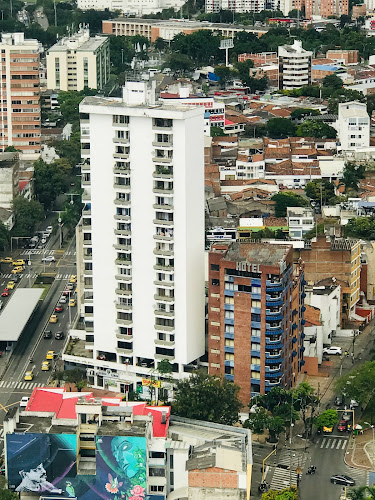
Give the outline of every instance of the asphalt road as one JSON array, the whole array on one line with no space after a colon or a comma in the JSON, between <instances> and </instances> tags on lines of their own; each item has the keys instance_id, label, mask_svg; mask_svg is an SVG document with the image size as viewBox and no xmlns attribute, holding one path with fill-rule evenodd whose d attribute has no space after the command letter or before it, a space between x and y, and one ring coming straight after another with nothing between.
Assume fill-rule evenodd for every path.
<instances>
[{"instance_id":1,"label":"asphalt road","mask_svg":"<svg viewBox=\"0 0 375 500\"><path fill-rule=\"evenodd\" d=\"M31 269L26 266L24 275L16 287L29 287L35 280L35 276L42 272L56 272L56 278L42 304L38 306L30 322L26 327L13 352L7 368L0 381L0 450L2 446L2 424L7 408L19 402L23 396L30 396L36 386L46 385L53 371L41 371L42 362L46 359L46 351L53 350L55 354L55 360L50 362L53 368L65 343L70 319L69 308L72 320L76 313L76 307L70 308L65 303L63 312L57 313L58 321L55 325L48 322L59 299L71 275L76 273L75 258L75 239L72 240L66 251L60 251L52 248L58 242L58 238L52 238L45 249L50 253L54 253L56 259L54 263L43 264L41 260L43 256L43 250L31 257L32 262ZM0 279L0 284L3 288L7 282L11 267L3 264ZM24 381L25 372L31 369L34 373L34 379L30 382ZM58 331L63 331L65 336L63 340L54 339L54 334ZM13 255L27 260L27 256L22 254L26 251L18 250ZM43 335L45 330L51 330L52 338L44 340ZM29 362L30 357L34 358L33 363Z\"/></svg>"}]
</instances>

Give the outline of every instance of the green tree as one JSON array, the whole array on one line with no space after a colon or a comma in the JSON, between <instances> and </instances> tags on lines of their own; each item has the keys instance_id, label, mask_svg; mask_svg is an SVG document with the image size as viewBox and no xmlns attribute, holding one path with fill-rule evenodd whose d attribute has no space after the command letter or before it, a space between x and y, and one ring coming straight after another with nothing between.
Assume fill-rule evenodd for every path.
<instances>
[{"instance_id":1,"label":"green tree","mask_svg":"<svg viewBox=\"0 0 375 500\"><path fill-rule=\"evenodd\" d=\"M297 488L293 487L291 487L280 491L281 490L270 490L267 492L262 494L262 500L297 500L299 499L298 492Z\"/></svg>"},{"instance_id":2,"label":"green tree","mask_svg":"<svg viewBox=\"0 0 375 500\"><path fill-rule=\"evenodd\" d=\"M244 134L242 134L246 137L264 137L267 133L266 125L264 124L258 123L260 124L249 124L245 125L244 130Z\"/></svg>"},{"instance_id":3,"label":"green tree","mask_svg":"<svg viewBox=\"0 0 375 500\"><path fill-rule=\"evenodd\" d=\"M6 490L5 484L1 486L0 491L0 500L18 500L19 498L18 494L7 489Z\"/></svg>"},{"instance_id":4,"label":"green tree","mask_svg":"<svg viewBox=\"0 0 375 500\"><path fill-rule=\"evenodd\" d=\"M294 124L290 119L277 117L276 118L272 118L268 121L266 125L267 131L268 136L272 138L283 138L288 137L295 136L296 132L296 128Z\"/></svg>"},{"instance_id":5,"label":"green tree","mask_svg":"<svg viewBox=\"0 0 375 500\"><path fill-rule=\"evenodd\" d=\"M175 396L175 400L172 405L172 413L184 417L230 425L238 421L238 414L242 407L242 402L238 399L239 387L224 378L221 378L197 372L187 379L179 381L176 385Z\"/></svg>"},{"instance_id":6,"label":"green tree","mask_svg":"<svg viewBox=\"0 0 375 500\"><path fill-rule=\"evenodd\" d=\"M305 427L304 431L306 435L310 433L311 434L313 418L319 402L319 399L316 394L315 389L306 382L301 382L293 391L293 406L300 414Z\"/></svg>"},{"instance_id":7,"label":"green tree","mask_svg":"<svg viewBox=\"0 0 375 500\"><path fill-rule=\"evenodd\" d=\"M280 192L272 196L271 200L275 202L275 213L276 217L286 217L287 211L287 207L300 207L307 206L308 204L307 200L301 196L292 192Z\"/></svg>"},{"instance_id":8,"label":"green tree","mask_svg":"<svg viewBox=\"0 0 375 500\"><path fill-rule=\"evenodd\" d=\"M375 410L375 361L368 361L351 370L348 374L339 378L335 385L335 389L349 398L354 399L364 408L370 413L372 423Z\"/></svg>"},{"instance_id":9,"label":"green tree","mask_svg":"<svg viewBox=\"0 0 375 500\"><path fill-rule=\"evenodd\" d=\"M169 68L175 73L179 74L183 74L187 72L191 72L194 68L194 65L192 61L188 56L184 54L172 53L167 58L164 64L163 63L163 68Z\"/></svg>"},{"instance_id":10,"label":"green tree","mask_svg":"<svg viewBox=\"0 0 375 500\"><path fill-rule=\"evenodd\" d=\"M316 237L317 234L324 234L325 228L325 224L323 223L318 223L317 227L316 225L304 235L303 238L307 240L311 240L312 238Z\"/></svg>"},{"instance_id":11,"label":"green tree","mask_svg":"<svg viewBox=\"0 0 375 500\"><path fill-rule=\"evenodd\" d=\"M242 427L249 428L256 434L263 434L267 427L269 416L270 415L269 411L262 407L258 407L255 411L250 413L248 419L244 423Z\"/></svg>"},{"instance_id":12,"label":"green tree","mask_svg":"<svg viewBox=\"0 0 375 500\"><path fill-rule=\"evenodd\" d=\"M155 49L161 52L162 51L166 49L167 45L166 41L162 38L161 37L157 37L154 43L154 45Z\"/></svg>"},{"instance_id":13,"label":"green tree","mask_svg":"<svg viewBox=\"0 0 375 500\"><path fill-rule=\"evenodd\" d=\"M48 164L40 159L34 163L34 179L35 193L39 201L44 204L45 208L50 208L56 197L64 192L68 186L69 163L65 160L58 160L50 164Z\"/></svg>"},{"instance_id":14,"label":"green tree","mask_svg":"<svg viewBox=\"0 0 375 500\"><path fill-rule=\"evenodd\" d=\"M224 130L220 127L216 126L212 126L210 129L210 136L213 137L222 137L226 134L224 134Z\"/></svg>"},{"instance_id":15,"label":"green tree","mask_svg":"<svg viewBox=\"0 0 375 500\"><path fill-rule=\"evenodd\" d=\"M343 172L343 177L342 181L345 186L345 190L351 189L357 192L358 188L359 180L365 178L366 164L358 164L354 162L346 161Z\"/></svg>"},{"instance_id":16,"label":"green tree","mask_svg":"<svg viewBox=\"0 0 375 500\"><path fill-rule=\"evenodd\" d=\"M314 424L318 429L322 429L324 427L331 428L335 426L338 422L339 421L338 412L335 410L331 409L327 409L314 419Z\"/></svg>"},{"instance_id":17,"label":"green tree","mask_svg":"<svg viewBox=\"0 0 375 500\"><path fill-rule=\"evenodd\" d=\"M306 120L302 124L298 125L296 133L299 137L328 138L332 139L336 138L337 134L336 129L329 125L321 121Z\"/></svg>"},{"instance_id":18,"label":"green tree","mask_svg":"<svg viewBox=\"0 0 375 500\"><path fill-rule=\"evenodd\" d=\"M298 108L293 110L290 116L291 119L294 119L299 120L308 116L316 116L321 114L318 110L307 108Z\"/></svg>"},{"instance_id":19,"label":"green tree","mask_svg":"<svg viewBox=\"0 0 375 500\"><path fill-rule=\"evenodd\" d=\"M64 205L64 210L61 214L61 219L63 226L67 228L69 236L73 236L77 225L81 217L83 205L81 196L83 191L81 188L79 192L75 193L74 192L75 196L68 197Z\"/></svg>"},{"instance_id":20,"label":"green tree","mask_svg":"<svg viewBox=\"0 0 375 500\"><path fill-rule=\"evenodd\" d=\"M290 425L291 422L295 422L299 417L298 412L292 407L293 393L281 387L275 387L265 394L252 399L249 406L251 408L255 399L257 407L262 407L269 411L273 416L282 418L284 423L284 427Z\"/></svg>"},{"instance_id":21,"label":"green tree","mask_svg":"<svg viewBox=\"0 0 375 500\"><path fill-rule=\"evenodd\" d=\"M176 35L171 42L171 48L174 53L184 54L190 58L195 65L208 64L212 64L221 59L223 55L219 49L220 41L220 37L208 30L200 30L188 35L181 33Z\"/></svg>"},{"instance_id":22,"label":"green tree","mask_svg":"<svg viewBox=\"0 0 375 500\"><path fill-rule=\"evenodd\" d=\"M2 221L0 221L0 248L1 250L5 250L9 246L10 236L9 231L6 227Z\"/></svg>"},{"instance_id":23,"label":"green tree","mask_svg":"<svg viewBox=\"0 0 375 500\"><path fill-rule=\"evenodd\" d=\"M324 88L341 89L343 86L343 81L341 78L334 74L330 75L328 75L323 79L322 84Z\"/></svg>"},{"instance_id":24,"label":"green tree","mask_svg":"<svg viewBox=\"0 0 375 500\"><path fill-rule=\"evenodd\" d=\"M37 200L28 200L21 196L17 196L13 201L13 209L15 216L15 226L12 231L13 236L30 236L33 234L36 224L42 220L44 216L44 211L42 205Z\"/></svg>"},{"instance_id":25,"label":"green tree","mask_svg":"<svg viewBox=\"0 0 375 500\"><path fill-rule=\"evenodd\" d=\"M306 196L315 201L320 203L321 199L324 205L329 204L335 200L335 188L334 184L326 180L314 180L307 183L305 187L305 192Z\"/></svg>"},{"instance_id":26,"label":"green tree","mask_svg":"<svg viewBox=\"0 0 375 500\"><path fill-rule=\"evenodd\" d=\"M7 146L4 150L4 152L21 152L21 150L17 149L12 145Z\"/></svg>"},{"instance_id":27,"label":"green tree","mask_svg":"<svg viewBox=\"0 0 375 500\"><path fill-rule=\"evenodd\" d=\"M224 88L225 88L227 82L233 79L233 72L230 68L225 66L226 65L220 65L215 67L215 73L220 79L220 83L223 89Z\"/></svg>"},{"instance_id":28,"label":"green tree","mask_svg":"<svg viewBox=\"0 0 375 500\"><path fill-rule=\"evenodd\" d=\"M346 496L348 499L355 500L371 500L375 498L374 494L370 496L368 494L368 487L366 486L360 486L362 487L354 488L347 490Z\"/></svg>"},{"instance_id":29,"label":"green tree","mask_svg":"<svg viewBox=\"0 0 375 500\"><path fill-rule=\"evenodd\" d=\"M81 392L84 387L87 386L88 382L84 372L82 370L76 369L71 369L73 370L68 370L64 371L64 379L65 381L70 383L75 384L76 387L78 392Z\"/></svg>"},{"instance_id":30,"label":"green tree","mask_svg":"<svg viewBox=\"0 0 375 500\"><path fill-rule=\"evenodd\" d=\"M346 237L359 238L370 240L375 240L375 217L362 216L351 219L349 221L344 227L344 234Z\"/></svg>"},{"instance_id":31,"label":"green tree","mask_svg":"<svg viewBox=\"0 0 375 500\"><path fill-rule=\"evenodd\" d=\"M82 100L87 96L96 95L98 90L92 89L86 89L81 91L63 91L59 92L58 99L60 110L63 120L64 124L71 123L73 126L73 130L75 131L79 130L79 105Z\"/></svg>"},{"instance_id":32,"label":"green tree","mask_svg":"<svg viewBox=\"0 0 375 500\"><path fill-rule=\"evenodd\" d=\"M69 140L53 141L51 144L55 149L58 155L62 158L66 159L73 167L77 165L80 161L81 157L81 150L80 133L81 132L77 131L72 133Z\"/></svg>"}]
</instances>

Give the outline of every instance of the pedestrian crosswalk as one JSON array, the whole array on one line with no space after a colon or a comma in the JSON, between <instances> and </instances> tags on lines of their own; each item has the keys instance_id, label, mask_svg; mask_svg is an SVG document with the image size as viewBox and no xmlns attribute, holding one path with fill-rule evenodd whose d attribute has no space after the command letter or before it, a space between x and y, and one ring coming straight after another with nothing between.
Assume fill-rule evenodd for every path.
<instances>
[{"instance_id":1,"label":"pedestrian crosswalk","mask_svg":"<svg viewBox=\"0 0 375 500\"><path fill-rule=\"evenodd\" d=\"M70 255L76 255L76 251L67 251L66 250L65 255L69 256Z\"/></svg>"},{"instance_id":2,"label":"pedestrian crosswalk","mask_svg":"<svg viewBox=\"0 0 375 500\"><path fill-rule=\"evenodd\" d=\"M54 249L48 250L50 249L24 249L20 254L21 256L36 255L43 255L47 256L48 255L52 255L56 252L55 251Z\"/></svg>"},{"instance_id":3,"label":"pedestrian crosswalk","mask_svg":"<svg viewBox=\"0 0 375 500\"><path fill-rule=\"evenodd\" d=\"M16 382L6 381L2 380L1 382L0 380L0 393L2 389L23 390L31 390L37 387L43 387L47 384L32 382Z\"/></svg>"},{"instance_id":4,"label":"pedestrian crosswalk","mask_svg":"<svg viewBox=\"0 0 375 500\"><path fill-rule=\"evenodd\" d=\"M299 468L303 469L306 459L306 454L300 450L294 450L290 451L286 449L281 451L281 453L276 456L276 465L271 483L271 489L277 490L281 490L292 485L297 485L297 469Z\"/></svg>"},{"instance_id":5,"label":"pedestrian crosswalk","mask_svg":"<svg viewBox=\"0 0 375 500\"><path fill-rule=\"evenodd\" d=\"M0 273L0 278L11 279L14 277L14 274L8 273ZM32 278L36 278L38 275L38 273L25 273L21 275L23 276L21 277Z\"/></svg>"},{"instance_id":6,"label":"pedestrian crosswalk","mask_svg":"<svg viewBox=\"0 0 375 500\"><path fill-rule=\"evenodd\" d=\"M331 436L329 437L324 437L320 438L317 442L317 446L322 449L331 450L343 450L347 447L348 437L346 436Z\"/></svg>"}]
</instances>

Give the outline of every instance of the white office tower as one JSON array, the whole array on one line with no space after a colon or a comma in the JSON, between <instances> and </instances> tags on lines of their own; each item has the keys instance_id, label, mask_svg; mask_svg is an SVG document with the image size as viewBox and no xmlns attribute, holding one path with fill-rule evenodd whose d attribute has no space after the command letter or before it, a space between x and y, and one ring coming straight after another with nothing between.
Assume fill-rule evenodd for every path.
<instances>
[{"instance_id":1,"label":"white office tower","mask_svg":"<svg viewBox=\"0 0 375 500\"><path fill-rule=\"evenodd\" d=\"M336 122L340 144L339 149L344 151L357 150L361 148L368 148L370 144L370 118L367 112L367 105L358 101L351 101L353 102L339 103L338 110L338 119Z\"/></svg>"},{"instance_id":2,"label":"white office tower","mask_svg":"<svg viewBox=\"0 0 375 500\"><path fill-rule=\"evenodd\" d=\"M279 79L279 89L285 89L289 90L312 84L311 83L312 52L303 49L302 42L295 39L292 45L284 45L278 47Z\"/></svg>"},{"instance_id":3,"label":"white office tower","mask_svg":"<svg viewBox=\"0 0 375 500\"><path fill-rule=\"evenodd\" d=\"M204 159L203 108L180 107L155 104L155 87L150 88L148 82L127 82L122 99L86 97L80 105L83 160L89 163L82 168L82 181L86 206L83 212L82 228L83 256L81 274L82 299L81 312L85 319L87 352L91 358L81 360L86 366L93 385L123 392L136 389L136 383L155 369L159 360L168 359L175 369L174 378L183 377L192 367L185 367L204 354L205 347L204 238Z\"/></svg>"}]
</instances>

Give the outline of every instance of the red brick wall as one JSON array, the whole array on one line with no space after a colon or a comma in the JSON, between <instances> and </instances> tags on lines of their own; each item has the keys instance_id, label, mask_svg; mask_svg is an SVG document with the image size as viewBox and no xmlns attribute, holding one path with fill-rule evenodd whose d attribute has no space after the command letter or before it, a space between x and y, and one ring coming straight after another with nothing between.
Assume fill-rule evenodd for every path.
<instances>
[{"instance_id":1,"label":"red brick wall","mask_svg":"<svg viewBox=\"0 0 375 500\"><path fill-rule=\"evenodd\" d=\"M366 264L362 264L360 274L360 291L362 291L367 297L367 286L368 282L367 278L368 272L368 265Z\"/></svg>"},{"instance_id":2,"label":"red brick wall","mask_svg":"<svg viewBox=\"0 0 375 500\"><path fill-rule=\"evenodd\" d=\"M234 348L235 354L234 377L234 383L240 386L239 396L242 402L246 405L250 402L251 386L250 380L251 376L251 294L239 292L235 294L234 298L235 306L235 316L234 323L235 333ZM248 278L236 278L236 283L249 285L252 281Z\"/></svg>"},{"instance_id":3,"label":"red brick wall","mask_svg":"<svg viewBox=\"0 0 375 500\"><path fill-rule=\"evenodd\" d=\"M196 487L219 488L225 488L238 489L238 480L237 473L234 471L226 470L215 467L200 470L193 470L189 471L188 475L189 487Z\"/></svg>"}]
</instances>

